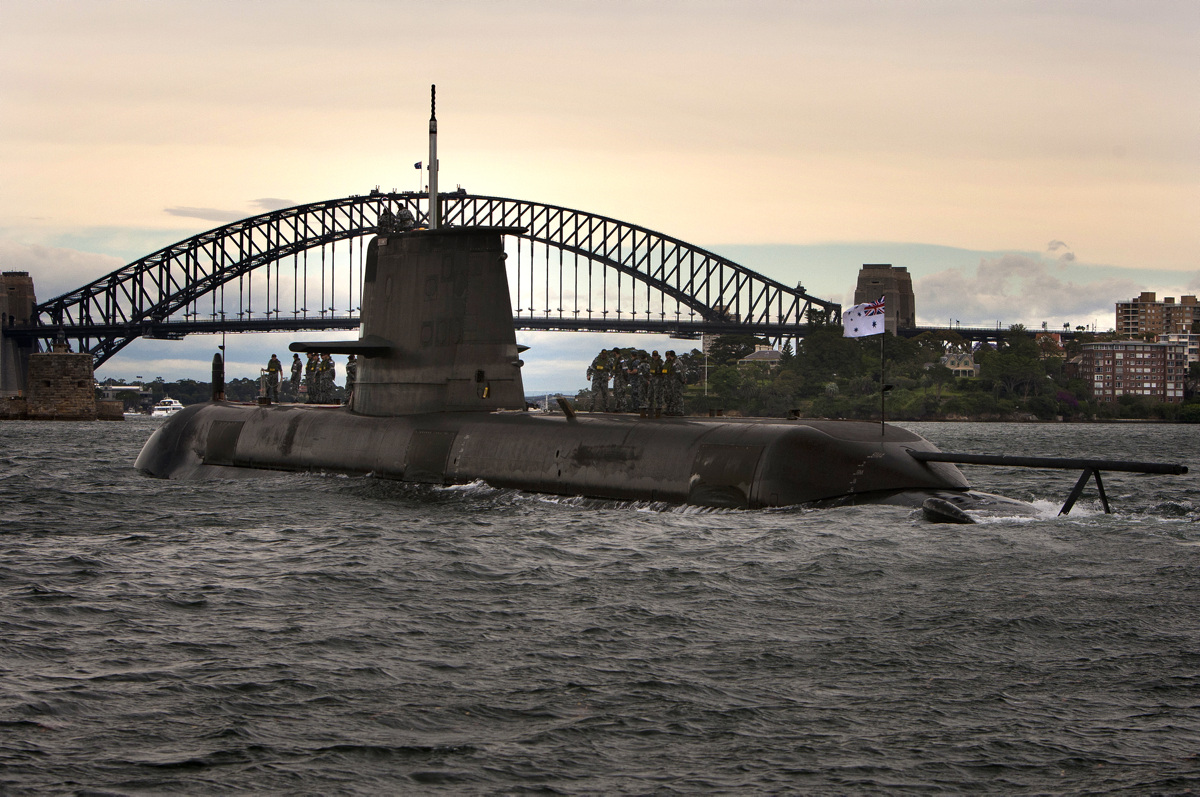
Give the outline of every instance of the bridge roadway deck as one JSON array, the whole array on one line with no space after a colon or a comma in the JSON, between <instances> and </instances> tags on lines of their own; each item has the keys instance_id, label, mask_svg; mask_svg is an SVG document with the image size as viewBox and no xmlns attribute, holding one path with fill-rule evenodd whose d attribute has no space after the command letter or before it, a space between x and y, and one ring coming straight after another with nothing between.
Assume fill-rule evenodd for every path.
<instances>
[{"instance_id":1,"label":"bridge roadway deck","mask_svg":"<svg viewBox=\"0 0 1200 797\"><path fill-rule=\"evenodd\" d=\"M175 321L149 321L121 324L67 325L61 329L68 338L138 336L154 339L180 339L191 334L210 334L252 332L280 332L357 329L360 323L359 316L302 316L290 318L282 317L239 318ZM810 330L810 325L736 322L717 322L704 320L588 317L583 318L539 317L520 315L513 318L515 328L526 330L664 334L676 338L697 339L703 334L748 334L773 338L803 338ZM993 341L1001 338L1009 330L993 327L917 327L901 329L899 335L909 338L928 332L945 335L953 333L971 341ZM3 330L4 335L13 337L51 339L59 328L52 325L10 326ZM1074 338L1080 332L1028 329L1027 333L1053 332L1065 339Z\"/></svg>"}]
</instances>

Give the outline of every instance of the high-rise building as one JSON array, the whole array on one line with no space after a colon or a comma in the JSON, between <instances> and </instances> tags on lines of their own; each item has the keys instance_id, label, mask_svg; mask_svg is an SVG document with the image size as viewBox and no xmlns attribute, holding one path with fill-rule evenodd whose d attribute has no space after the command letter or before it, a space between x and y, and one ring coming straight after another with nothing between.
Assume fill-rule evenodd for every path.
<instances>
[{"instance_id":1,"label":"high-rise building","mask_svg":"<svg viewBox=\"0 0 1200 797\"><path fill-rule=\"evenodd\" d=\"M1151 343L1139 341L1113 341L1113 342L1083 344L1080 376L1088 381L1093 399L1103 402L1114 402L1122 395L1140 395L1159 402L1180 403L1184 397L1184 384L1187 372L1186 345L1171 343Z\"/></svg>"},{"instance_id":2,"label":"high-rise building","mask_svg":"<svg viewBox=\"0 0 1200 797\"><path fill-rule=\"evenodd\" d=\"M1200 362L1200 333L1190 332L1192 333L1168 333L1159 336L1158 341L1161 342L1178 344L1185 346L1186 356L1186 361L1189 365L1193 363Z\"/></svg>"},{"instance_id":3,"label":"high-rise building","mask_svg":"<svg viewBox=\"0 0 1200 797\"><path fill-rule=\"evenodd\" d=\"M895 267L889 264L864 264L860 271L854 297L855 305L876 300L885 296L885 328L894 335L898 329L915 327L915 302L911 276L905 267Z\"/></svg>"},{"instance_id":4,"label":"high-rise building","mask_svg":"<svg viewBox=\"0 0 1200 797\"><path fill-rule=\"evenodd\" d=\"M1193 324L1200 321L1200 306L1195 295L1183 295L1177 304L1174 297L1167 297L1158 302L1155 292L1144 292L1127 302L1116 302L1116 332L1123 337L1141 337L1193 332Z\"/></svg>"}]
</instances>

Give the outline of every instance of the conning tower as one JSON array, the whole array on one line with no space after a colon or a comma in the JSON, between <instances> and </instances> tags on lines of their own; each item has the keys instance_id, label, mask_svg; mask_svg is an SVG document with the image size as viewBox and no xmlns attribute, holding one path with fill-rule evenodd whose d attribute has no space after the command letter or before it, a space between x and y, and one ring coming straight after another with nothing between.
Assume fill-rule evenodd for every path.
<instances>
[{"instance_id":1,"label":"conning tower","mask_svg":"<svg viewBox=\"0 0 1200 797\"><path fill-rule=\"evenodd\" d=\"M349 345L297 344L304 350L359 352L365 356L359 367L352 410L363 415L384 416L440 411L523 410L525 405L502 240L507 228L444 228L378 236L369 244L364 274L361 339Z\"/></svg>"}]
</instances>

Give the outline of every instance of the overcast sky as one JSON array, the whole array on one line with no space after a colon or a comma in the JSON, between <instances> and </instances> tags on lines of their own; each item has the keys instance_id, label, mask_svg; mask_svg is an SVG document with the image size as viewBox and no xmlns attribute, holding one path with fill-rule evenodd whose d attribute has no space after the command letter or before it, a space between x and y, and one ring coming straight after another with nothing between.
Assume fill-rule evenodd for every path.
<instances>
[{"instance_id":1,"label":"overcast sky","mask_svg":"<svg viewBox=\"0 0 1200 797\"><path fill-rule=\"evenodd\" d=\"M32 270L43 300L198 231L272 207L417 185L413 162L425 159L429 84L437 83L441 185L599 212L680 237L833 300L847 302L861 262L893 262L916 274L918 319L927 322L1112 323L1112 303L1146 289L1165 295L1200 291L1200 2L1135 2L528 2L58 2L0 2L0 268ZM178 344L131 346L104 369L111 375L154 369L171 379L193 368L190 351L212 352L211 338ZM566 341L539 337L526 358L528 384L572 366L597 340L578 336ZM247 344L246 368L257 368L255 347Z\"/></svg>"}]
</instances>

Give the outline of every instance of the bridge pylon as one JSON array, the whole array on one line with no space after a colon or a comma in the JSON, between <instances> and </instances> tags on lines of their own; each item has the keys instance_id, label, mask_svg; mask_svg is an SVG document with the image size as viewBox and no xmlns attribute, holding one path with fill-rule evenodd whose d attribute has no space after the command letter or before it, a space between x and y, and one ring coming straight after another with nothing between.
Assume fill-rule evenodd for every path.
<instances>
[{"instance_id":1,"label":"bridge pylon","mask_svg":"<svg viewBox=\"0 0 1200 797\"><path fill-rule=\"evenodd\" d=\"M0 399L20 396L26 391L29 356L36 351L36 341L26 336L4 336L3 329L13 326L28 324L33 317L36 300L33 280L27 271L10 271L0 274Z\"/></svg>"}]
</instances>

